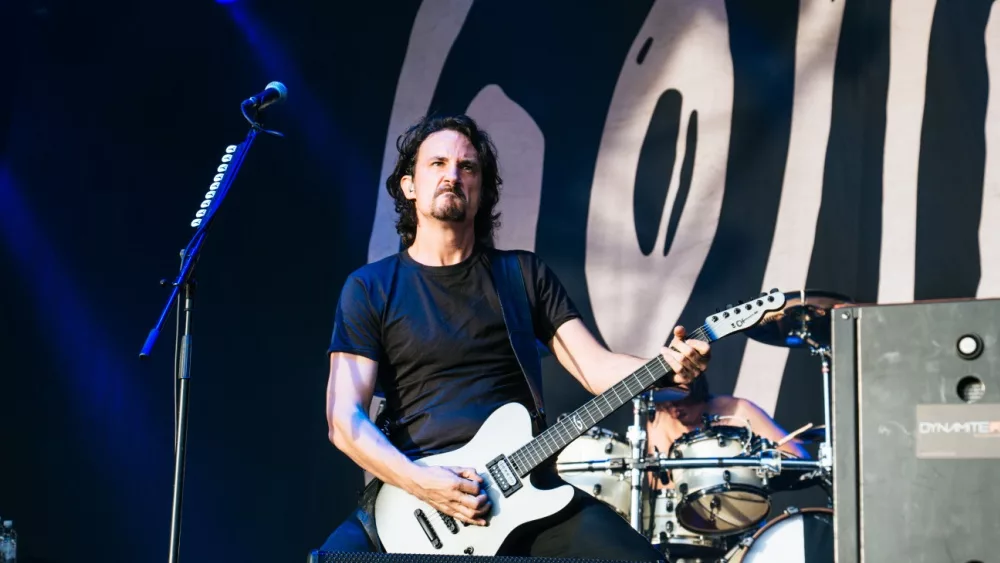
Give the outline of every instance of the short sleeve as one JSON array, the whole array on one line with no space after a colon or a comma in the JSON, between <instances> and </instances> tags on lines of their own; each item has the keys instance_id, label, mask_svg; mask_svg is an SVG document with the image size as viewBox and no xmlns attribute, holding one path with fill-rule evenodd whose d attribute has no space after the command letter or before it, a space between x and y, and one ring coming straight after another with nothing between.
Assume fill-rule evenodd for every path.
<instances>
[{"instance_id":1,"label":"short sleeve","mask_svg":"<svg viewBox=\"0 0 1000 563\"><path fill-rule=\"evenodd\" d=\"M532 307L532 312L535 335L542 343L548 345L558 328L567 321L581 317L564 287L554 272L533 253L523 253L521 257L525 278L526 286L534 290L528 292Z\"/></svg>"},{"instance_id":2,"label":"short sleeve","mask_svg":"<svg viewBox=\"0 0 1000 563\"><path fill-rule=\"evenodd\" d=\"M363 356L378 362L382 353L380 316L373 305L364 279L356 275L352 275L347 279L341 293L335 315L332 338L328 353L343 352Z\"/></svg>"}]
</instances>

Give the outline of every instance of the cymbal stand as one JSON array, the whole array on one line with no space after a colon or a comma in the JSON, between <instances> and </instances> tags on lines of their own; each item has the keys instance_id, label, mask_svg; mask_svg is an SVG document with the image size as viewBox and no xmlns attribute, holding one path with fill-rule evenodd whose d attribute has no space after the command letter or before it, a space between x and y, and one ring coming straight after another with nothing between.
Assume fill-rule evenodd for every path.
<instances>
[{"instance_id":1,"label":"cymbal stand","mask_svg":"<svg viewBox=\"0 0 1000 563\"><path fill-rule=\"evenodd\" d=\"M831 436L832 432L831 419L830 378L830 362L831 352L829 346L821 345L812 338L810 332L803 327L797 334L803 341L807 343L811 354L820 356L822 377L825 434L824 441L820 444L818 455L821 466L825 472L829 473L833 466Z\"/></svg>"},{"instance_id":2,"label":"cymbal stand","mask_svg":"<svg viewBox=\"0 0 1000 563\"><path fill-rule=\"evenodd\" d=\"M831 436L832 435L831 416L830 381L830 364L829 359L831 354L829 347L824 346L816 348L811 348L812 355L820 355L823 381L824 405L824 413L825 435L823 443L819 447L819 459L824 469L828 471L833 467Z\"/></svg>"},{"instance_id":3,"label":"cymbal stand","mask_svg":"<svg viewBox=\"0 0 1000 563\"><path fill-rule=\"evenodd\" d=\"M641 532L642 521L641 514L641 501L642 479L644 472L640 462L645 458L644 454L647 434L642 420L645 409L643 393L633 398L633 425L628 427L626 436L631 447L630 471L631 491L630 525L636 530Z\"/></svg>"}]
</instances>

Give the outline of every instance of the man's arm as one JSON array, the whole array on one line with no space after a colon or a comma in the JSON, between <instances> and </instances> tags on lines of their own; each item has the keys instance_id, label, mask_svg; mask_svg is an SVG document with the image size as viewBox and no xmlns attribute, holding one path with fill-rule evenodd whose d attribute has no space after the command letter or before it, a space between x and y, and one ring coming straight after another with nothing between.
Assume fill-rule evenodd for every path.
<instances>
[{"instance_id":1,"label":"man's arm","mask_svg":"<svg viewBox=\"0 0 1000 563\"><path fill-rule=\"evenodd\" d=\"M602 393L613 385L645 364L648 360L624 354L613 353L598 342L578 317L564 323L558 328L549 344L550 349L562 366L590 392L596 395ZM674 333L675 337L670 346L661 351L665 361L675 370L674 383L687 383L707 368L709 348L707 343L694 340L687 342L683 341L686 335L682 327L676 327Z\"/></svg>"},{"instance_id":2,"label":"man's arm","mask_svg":"<svg viewBox=\"0 0 1000 563\"><path fill-rule=\"evenodd\" d=\"M327 390L327 407L326 411L331 442L360 466L370 472L383 481L405 489L412 485L416 466L392 445L371 421L363 405L370 404L373 395L378 363L362 356L344 353L331 353L330 358L330 373Z\"/></svg>"},{"instance_id":3,"label":"man's arm","mask_svg":"<svg viewBox=\"0 0 1000 563\"><path fill-rule=\"evenodd\" d=\"M762 409L751 401L741 398L735 398L735 407L733 411L733 416L741 417L749 421L754 433L775 442L779 441L787 436L788 432L781 427ZM779 449L802 459L809 459L809 453L794 439L782 445Z\"/></svg>"},{"instance_id":4,"label":"man's arm","mask_svg":"<svg viewBox=\"0 0 1000 563\"><path fill-rule=\"evenodd\" d=\"M331 442L361 467L385 482L398 487L429 503L441 512L470 523L485 524L484 516L489 509L488 497L478 489L482 480L472 468L454 468L426 467L415 464L393 446L369 418L367 408L372 399L377 372L378 363L362 356L336 351L330 355L330 371L327 390L326 412Z\"/></svg>"}]
</instances>

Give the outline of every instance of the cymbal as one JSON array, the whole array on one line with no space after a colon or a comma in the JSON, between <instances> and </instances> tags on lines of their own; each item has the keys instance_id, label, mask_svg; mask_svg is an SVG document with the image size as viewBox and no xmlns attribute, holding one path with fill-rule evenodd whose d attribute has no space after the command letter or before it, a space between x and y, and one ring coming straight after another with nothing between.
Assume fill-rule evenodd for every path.
<instances>
[{"instance_id":1,"label":"cymbal","mask_svg":"<svg viewBox=\"0 0 1000 563\"><path fill-rule=\"evenodd\" d=\"M795 437L798 441L809 443L821 442L825 441L826 435L826 427L821 425L821 426L812 428L799 434Z\"/></svg>"},{"instance_id":2,"label":"cymbal","mask_svg":"<svg viewBox=\"0 0 1000 563\"><path fill-rule=\"evenodd\" d=\"M745 331L747 337L769 345L793 348L807 348L811 346L831 346L830 327L830 313L834 306L854 302L851 298L841 294L820 290L804 290L784 293L787 302L781 310L766 314L758 325Z\"/></svg>"}]
</instances>

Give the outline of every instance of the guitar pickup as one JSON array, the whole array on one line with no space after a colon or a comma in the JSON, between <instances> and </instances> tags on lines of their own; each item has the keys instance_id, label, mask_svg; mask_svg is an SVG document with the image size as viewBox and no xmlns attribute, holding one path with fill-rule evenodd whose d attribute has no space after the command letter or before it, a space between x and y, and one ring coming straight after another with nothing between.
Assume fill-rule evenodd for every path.
<instances>
[{"instance_id":1,"label":"guitar pickup","mask_svg":"<svg viewBox=\"0 0 1000 563\"><path fill-rule=\"evenodd\" d=\"M431 525L428 518L421 509L415 509L414 515L418 522L431 544L436 549L441 549L443 544L435 531Z\"/></svg>"},{"instance_id":2,"label":"guitar pickup","mask_svg":"<svg viewBox=\"0 0 1000 563\"><path fill-rule=\"evenodd\" d=\"M505 498L509 496L518 490L523 486L520 480L517 476L506 456L501 455L486 464L487 469L494 481L499 487Z\"/></svg>"},{"instance_id":3,"label":"guitar pickup","mask_svg":"<svg viewBox=\"0 0 1000 563\"><path fill-rule=\"evenodd\" d=\"M457 534L459 531L459 529L454 518L450 516L440 512L438 512L441 518L445 525L452 534Z\"/></svg>"}]
</instances>

